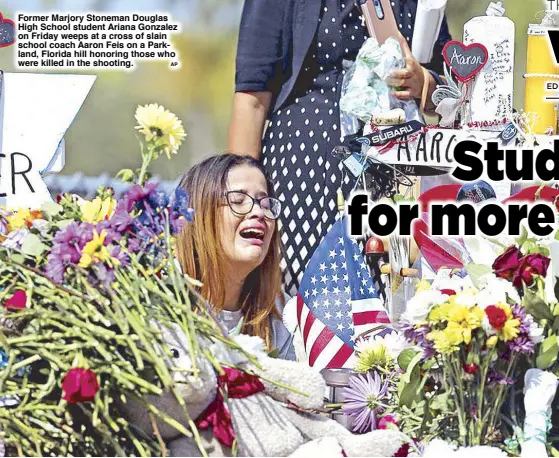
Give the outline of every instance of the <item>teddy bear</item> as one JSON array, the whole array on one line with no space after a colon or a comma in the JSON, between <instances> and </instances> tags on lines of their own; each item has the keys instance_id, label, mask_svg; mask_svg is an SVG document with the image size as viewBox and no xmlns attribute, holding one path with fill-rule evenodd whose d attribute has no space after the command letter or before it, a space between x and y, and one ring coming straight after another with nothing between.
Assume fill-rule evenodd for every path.
<instances>
[{"instance_id":1,"label":"teddy bear","mask_svg":"<svg viewBox=\"0 0 559 458\"><path fill-rule=\"evenodd\" d=\"M239 335L232 338L244 351L238 351L222 342L198 337L199 344L220 361L224 374L220 375L201 351L197 352L196 363L197 375L188 370L193 368L189 341L178 325L160 326L163 340L173 355L168 367L181 369L172 372L176 391L184 401L190 417L196 420L202 445L209 456L233 456L234 452L239 456L307 456L319 453L325 456L394 456L408 439L401 432L389 430L375 431L364 434L354 434L323 413L326 384L319 372L303 363L272 358L265 351L264 341L257 337ZM162 420L157 420L157 427L172 456L203 456L196 442ZM169 391L160 396L150 396L148 401L187 428L188 422L174 394ZM143 404L129 401L122 406L131 423L149 435L153 435L153 426ZM247 353L254 356L252 362Z\"/></svg>"}]
</instances>

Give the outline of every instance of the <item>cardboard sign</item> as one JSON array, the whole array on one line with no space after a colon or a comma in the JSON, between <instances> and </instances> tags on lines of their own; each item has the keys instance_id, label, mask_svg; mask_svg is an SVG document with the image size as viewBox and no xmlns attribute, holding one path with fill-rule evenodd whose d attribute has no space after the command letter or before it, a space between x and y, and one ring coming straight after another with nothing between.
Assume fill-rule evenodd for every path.
<instances>
[{"instance_id":1,"label":"cardboard sign","mask_svg":"<svg viewBox=\"0 0 559 458\"><path fill-rule=\"evenodd\" d=\"M485 46L480 43L475 43L466 45L458 41L452 40L445 45L442 52L443 58L458 80L462 82L466 82L472 79L476 74L480 72L487 62L488 58L488 52Z\"/></svg>"},{"instance_id":2,"label":"cardboard sign","mask_svg":"<svg viewBox=\"0 0 559 458\"><path fill-rule=\"evenodd\" d=\"M63 137L80 109L96 78L95 75L4 73L1 80L0 113L0 205L15 209L23 207L38 208L45 202L52 200L46 185L40 175L50 172L60 171L64 164L64 150Z\"/></svg>"},{"instance_id":3,"label":"cardboard sign","mask_svg":"<svg viewBox=\"0 0 559 458\"><path fill-rule=\"evenodd\" d=\"M515 23L507 17L480 16L472 19L464 25L464 34L463 39L465 44L473 44L481 41L487 50L489 57L486 67L477 76L473 85L469 107L469 115L463 118L464 122L478 122L511 119L513 108L514 64L515 46ZM501 125L483 129L496 131L502 129Z\"/></svg>"}]
</instances>

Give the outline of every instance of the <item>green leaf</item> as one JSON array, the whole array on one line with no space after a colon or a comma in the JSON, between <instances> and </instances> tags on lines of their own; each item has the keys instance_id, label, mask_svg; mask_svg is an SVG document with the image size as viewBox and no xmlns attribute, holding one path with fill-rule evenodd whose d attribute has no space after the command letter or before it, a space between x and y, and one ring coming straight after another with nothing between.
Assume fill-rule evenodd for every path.
<instances>
[{"instance_id":1,"label":"green leaf","mask_svg":"<svg viewBox=\"0 0 559 458\"><path fill-rule=\"evenodd\" d=\"M527 312L531 314L537 321L544 319L549 320L553 320L553 314L548 304L540 297L536 294L526 289L524 296L522 300L522 304L525 308Z\"/></svg>"},{"instance_id":2,"label":"green leaf","mask_svg":"<svg viewBox=\"0 0 559 458\"><path fill-rule=\"evenodd\" d=\"M430 401L429 406L431 409L445 412L448 410L449 406L449 394L450 393L446 392L441 394L433 396Z\"/></svg>"},{"instance_id":3,"label":"green leaf","mask_svg":"<svg viewBox=\"0 0 559 458\"><path fill-rule=\"evenodd\" d=\"M553 365L557 359L559 348L556 335L551 335L542 342L536 362L537 368L542 369L547 369Z\"/></svg>"},{"instance_id":4,"label":"green leaf","mask_svg":"<svg viewBox=\"0 0 559 458\"><path fill-rule=\"evenodd\" d=\"M402 380L404 384L403 388L400 394L399 405L404 406L411 407L413 403L418 397L418 392L421 386L421 381L422 381L420 372L421 368L419 364L415 364L410 371L408 370ZM409 381L405 381L406 377Z\"/></svg>"},{"instance_id":5,"label":"green leaf","mask_svg":"<svg viewBox=\"0 0 559 458\"><path fill-rule=\"evenodd\" d=\"M528 237L528 232L525 226L521 224L522 230L520 237L517 239L517 243L520 247L521 246L527 241Z\"/></svg>"},{"instance_id":6,"label":"green leaf","mask_svg":"<svg viewBox=\"0 0 559 458\"><path fill-rule=\"evenodd\" d=\"M23 254L19 253L11 253L10 256L10 260L22 264L25 262L25 257Z\"/></svg>"},{"instance_id":7,"label":"green leaf","mask_svg":"<svg viewBox=\"0 0 559 458\"><path fill-rule=\"evenodd\" d=\"M554 240L559 240L559 229L555 234L554 238L556 239Z\"/></svg>"},{"instance_id":8,"label":"green leaf","mask_svg":"<svg viewBox=\"0 0 559 458\"><path fill-rule=\"evenodd\" d=\"M279 348L275 348L277 349L274 349L268 353L268 357L276 359L279 358L280 353L280 349Z\"/></svg>"},{"instance_id":9,"label":"green leaf","mask_svg":"<svg viewBox=\"0 0 559 458\"><path fill-rule=\"evenodd\" d=\"M133 182L135 177L134 171L130 169L122 169L116 174L115 178L120 178L122 182Z\"/></svg>"},{"instance_id":10,"label":"green leaf","mask_svg":"<svg viewBox=\"0 0 559 458\"><path fill-rule=\"evenodd\" d=\"M411 407L413 403L418 397L418 392L422 384L421 369L421 365L422 353L418 353L408 362L406 373L402 376L401 380L399 405Z\"/></svg>"},{"instance_id":11,"label":"green leaf","mask_svg":"<svg viewBox=\"0 0 559 458\"><path fill-rule=\"evenodd\" d=\"M483 285L480 284L480 278L494 271L491 266L476 264L467 264L466 268L472 282L476 288L480 289Z\"/></svg>"},{"instance_id":12,"label":"green leaf","mask_svg":"<svg viewBox=\"0 0 559 458\"><path fill-rule=\"evenodd\" d=\"M63 207L57 203L55 202L46 202L41 206L41 211L52 217L53 216L59 214L63 211Z\"/></svg>"},{"instance_id":13,"label":"green leaf","mask_svg":"<svg viewBox=\"0 0 559 458\"><path fill-rule=\"evenodd\" d=\"M59 229L61 229L67 226L73 222L75 221L72 219L66 219L64 220L59 221L55 224L57 225Z\"/></svg>"},{"instance_id":14,"label":"green leaf","mask_svg":"<svg viewBox=\"0 0 559 458\"><path fill-rule=\"evenodd\" d=\"M557 300L559 301L559 277L555 277L554 293Z\"/></svg>"},{"instance_id":15,"label":"green leaf","mask_svg":"<svg viewBox=\"0 0 559 458\"><path fill-rule=\"evenodd\" d=\"M40 237L35 234L31 233L32 234L27 235L23 242L21 250L22 253L33 256L37 256L41 255L44 251L48 250L48 247L42 243Z\"/></svg>"},{"instance_id":16,"label":"green leaf","mask_svg":"<svg viewBox=\"0 0 559 458\"><path fill-rule=\"evenodd\" d=\"M397 361L399 366L403 371L407 371L409 365L414 358L417 354L417 351L414 350L410 348L403 350L398 356Z\"/></svg>"}]
</instances>

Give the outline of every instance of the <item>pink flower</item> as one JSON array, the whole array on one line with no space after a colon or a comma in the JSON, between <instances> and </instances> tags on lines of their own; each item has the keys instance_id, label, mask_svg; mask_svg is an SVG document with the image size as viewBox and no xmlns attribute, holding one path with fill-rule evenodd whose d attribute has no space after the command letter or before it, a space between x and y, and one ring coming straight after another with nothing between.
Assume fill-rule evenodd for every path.
<instances>
[{"instance_id":1,"label":"pink flower","mask_svg":"<svg viewBox=\"0 0 559 458\"><path fill-rule=\"evenodd\" d=\"M21 310L26 308L27 296L25 290L17 290L11 297L4 302L4 307L7 309L17 310Z\"/></svg>"},{"instance_id":2,"label":"pink flower","mask_svg":"<svg viewBox=\"0 0 559 458\"><path fill-rule=\"evenodd\" d=\"M66 375L62 383L62 389L64 393L63 398L70 404L74 404L82 402L90 402L94 400L95 396L99 390L99 384L95 372L89 369L79 368L72 368Z\"/></svg>"}]
</instances>

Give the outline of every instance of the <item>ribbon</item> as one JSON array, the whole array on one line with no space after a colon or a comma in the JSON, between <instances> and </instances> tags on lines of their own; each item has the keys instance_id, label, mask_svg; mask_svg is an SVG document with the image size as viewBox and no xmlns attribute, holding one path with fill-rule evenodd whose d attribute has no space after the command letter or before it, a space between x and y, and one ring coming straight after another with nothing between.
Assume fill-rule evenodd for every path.
<instances>
[{"instance_id":1,"label":"ribbon","mask_svg":"<svg viewBox=\"0 0 559 458\"><path fill-rule=\"evenodd\" d=\"M265 387L257 376L251 375L234 368L223 367L224 375L218 375L218 388L216 396L214 400L199 417L196 423L199 429L206 430L212 428L214 436L224 445L231 447L235 439L235 435L230 414L225 404L225 397L238 399L247 397L260 392L264 391Z\"/></svg>"}]
</instances>

